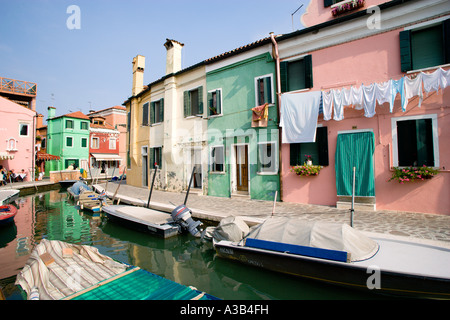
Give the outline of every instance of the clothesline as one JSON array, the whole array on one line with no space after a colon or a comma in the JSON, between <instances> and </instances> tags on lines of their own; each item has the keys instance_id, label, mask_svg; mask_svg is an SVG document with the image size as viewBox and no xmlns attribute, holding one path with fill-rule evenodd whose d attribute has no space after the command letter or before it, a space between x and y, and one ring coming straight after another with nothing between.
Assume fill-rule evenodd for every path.
<instances>
[{"instance_id":1,"label":"clothesline","mask_svg":"<svg viewBox=\"0 0 450 320\"><path fill-rule=\"evenodd\" d=\"M280 125L283 129L282 134L282 143L295 143L314 142L318 116L321 109L325 121L332 120L340 121L344 119L344 107L352 105L358 110L364 110L364 117L373 117L376 113L376 104L389 103L391 113L393 112L394 102L398 94L400 94L402 111L405 112L409 101L412 97L419 96L419 108L423 99L423 92L439 91L450 85L450 70L446 71L440 68L431 73L420 72L416 77L405 76L397 80L390 80L380 83L373 83L369 85L353 86L349 88L335 89L328 91L312 91L304 93L285 93L281 95L280 120Z\"/></svg>"},{"instance_id":2,"label":"clothesline","mask_svg":"<svg viewBox=\"0 0 450 320\"><path fill-rule=\"evenodd\" d=\"M340 121L344 119L344 107L352 105L358 110L364 110L364 117L373 117L376 113L376 102L381 105L388 102L390 106L390 111L392 114L395 99L400 93L402 111L405 112L409 101L412 97L419 96L419 108L423 99L423 92L439 91L439 89L444 89L450 85L450 70L446 71L441 68L437 68L434 72L430 73L420 72L416 77L412 78L405 76L397 80L390 80L380 83L373 83L369 85L362 85L359 87L351 86L350 88L334 89L327 91L322 91L324 121L332 120L332 112L333 114L333 120Z\"/></svg>"}]
</instances>

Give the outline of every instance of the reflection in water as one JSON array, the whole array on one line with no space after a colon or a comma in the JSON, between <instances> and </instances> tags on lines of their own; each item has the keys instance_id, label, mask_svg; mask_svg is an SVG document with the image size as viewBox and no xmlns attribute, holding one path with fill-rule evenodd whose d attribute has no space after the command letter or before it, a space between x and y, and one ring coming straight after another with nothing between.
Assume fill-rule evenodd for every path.
<instances>
[{"instance_id":1,"label":"reflection in water","mask_svg":"<svg viewBox=\"0 0 450 320\"><path fill-rule=\"evenodd\" d=\"M14 285L15 277L25 264L35 245L43 239L60 240L72 243L96 246L101 253L119 261L138 266L144 269L187 286L192 286L222 299L343 299L374 298L373 294L363 294L302 280L285 275L245 265L217 257L211 243L206 243L188 234L181 235L164 240L151 235L132 230L110 221L104 216L87 211L79 210L67 196L66 192L52 191L21 198L16 202L19 209L14 224L4 229L0 229L0 284L4 289L7 299L19 299L20 295Z\"/></svg>"}]
</instances>

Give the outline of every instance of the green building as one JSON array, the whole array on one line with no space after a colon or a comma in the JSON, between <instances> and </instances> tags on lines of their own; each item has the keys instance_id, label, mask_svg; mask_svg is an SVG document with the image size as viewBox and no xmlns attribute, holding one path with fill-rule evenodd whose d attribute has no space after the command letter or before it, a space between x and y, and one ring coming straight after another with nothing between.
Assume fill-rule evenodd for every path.
<instances>
[{"instance_id":1,"label":"green building","mask_svg":"<svg viewBox=\"0 0 450 320\"><path fill-rule=\"evenodd\" d=\"M208 195L224 197L230 197L234 195L247 195L252 199L273 200L277 191L277 199L280 200L279 161L279 142L278 115L276 93L276 75L275 62L271 54L271 45L266 45L255 50L245 51L226 59L221 59L217 62L208 64L206 72L207 93L208 139L209 160L208 181ZM260 107L261 112L253 112L254 107Z\"/></svg>"},{"instance_id":2,"label":"green building","mask_svg":"<svg viewBox=\"0 0 450 320\"><path fill-rule=\"evenodd\" d=\"M50 154L60 156L60 160L47 162L46 167L46 175L51 171L66 170L71 164L75 164L79 168L88 169L90 124L89 118L80 111L56 117L55 116L55 107L48 107L47 132L47 152Z\"/></svg>"}]
</instances>

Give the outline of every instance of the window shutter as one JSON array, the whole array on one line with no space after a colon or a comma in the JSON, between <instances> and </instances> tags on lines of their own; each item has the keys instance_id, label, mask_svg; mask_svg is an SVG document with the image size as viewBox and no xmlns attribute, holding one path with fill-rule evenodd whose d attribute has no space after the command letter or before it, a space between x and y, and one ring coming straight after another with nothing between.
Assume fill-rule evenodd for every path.
<instances>
[{"instance_id":1,"label":"window shutter","mask_svg":"<svg viewBox=\"0 0 450 320\"><path fill-rule=\"evenodd\" d=\"M444 56L444 63L446 64L450 63L450 19L448 19L444 21L442 25L443 27L443 38Z\"/></svg>"},{"instance_id":2,"label":"window shutter","mask_svg":"<svg viewBox=\"0 0 450 320\"><path fill-rule=\"evenodd\" d=\"M213 97L212 92L208 92L207 95L207 104L208 108L207 112L207 116L211 116L212 114L212 110L211 110L213 107Z\"/></svg>"},{"instance_id":3,"label":"window shutter","mask_svg":"<svg viewBox=\"0 0 450 320\"><path fill-rule=\"evenodd\" d=\"M293 143L295 144L290 144L290 165L293 166L304 164L300 161L301 148L301 144L299 143Z\"/></svg>"},{"instance_id":4,"label":"window shutter","mask_svg":"<svg viewBox=\"0 0 450 320\"><path fill-rule=\"evenodd\" d=\"M305 75L305 87L308 88L312 88L313 86L313 76L312 59L312 55L308 55L304 57Z\"/></svg>"},{"instance_id":5,"label":"window shutter","mask_svg":"<svg viewBox=\"0 0 450 320\"><path fill-rule=\"evenodd\" d=\"M263 79L264 83L264 103L272 103L272 87L271 78L269 77L267 77Z\"/></svg>"},{"instance_id":6,"label":"window shutter","mask_svg":"<svg viewBox=\"0 0 450 320\"><path fill-rule=\"evenodd\" d=\"M202 86L198 88L198 113L199 115L203 115L203 86Z\"/></svg>"},{"instance_id":7,"label":"window shutter","mask_svg":"<svg viewBox=\"0 0 450 320\"><path fill-rule=\"evenodd\" d=\"M402 72L406 72L410 70L412 70L412 64L411 43L411 32L412 31L409 30L405 31L401 31L399 35L400 37L400 46L401 66L401 70Z\"/></svg>"},{"instance_id":8,"label":"window shutter","mask_svg":"<svg viewBox=\"0 0 450 320\"><path fill-rule=\"evenodd\" d=\"M333 0L324 0L324 7L329 7L333 4Z\"/></svg>"},{"instance_id":9,"label":"window shutter","mask_svg":"<svg viewBox=\"0 0 450 320\"><path fill-rule=\"evenodd\" d=\"M328 166L329 164L328 145L328 141L327 134L328 136L327 127L318 127L317 130L316 137L316 141L318 144L318 149L319 165L324 166Z\"/></svg>"},{"instance_id":10,"label":"window shutter","mask_svg":"<svg viewBox=\"0 0 450 320\"><path fill-rule=\"evenodd\" d=\"M288 66L288 62L281 62L280 65L280 76L281 88L281 92L287 92L288 90L288 72L287 74Z\"/></svg>"},{"instance_id":11,"label":"window shutter","mask_svg":"<svg viewBox=\"0 0 450 320\"><path fill-rule=\"evenodd\" d=\"M148 125L148 118L149 120L148 110L149 104L147 103L146 102L143 106L143 112L142 125L144 125L144 126Z\"/></svg>"},{"instance_id":12,"label":"window shutter","mask_svg":"<svg viewBox=\"0 0 450 320\"><path fill-rule=\"evenodd\" d=\"M151 102L150 105L150 124L154 124L155 122L155 110L156 112L155 107L155 102Z\"/></svg>"},{"instance_id":13,"label":"window shutter","mask_svg":"<svg viewBox=\"0 0 450 320\"><path fill-rule=\"evenodd\" d=\"M216 110L217 114L222 114L221 101L221 92L220 90L216 90Z\"/></svg>"},{"instance_id":14,"label":"window shutter","mask_svg":"<svg viewBox=\"0 0 450 320\"><path fill-rule=\"evenodd\" d=\"M157 162L160 170L162 167L162 147L158 148L158 157Z\"/></svg>"},{"instance_id":15,"label":"window shutter","mask_svg":"<svg viewBox=\"0 0 450 320\"><path fill-rule=\"evenodd\" d=\"M154 148L150 148L149 163L149 169L154 169L154 165L155 161L154 156Z\"/></svg>"},{"instance_id":16,"label":"window shutter","mask_svg":"<svg viewBox=\"0 0 450 320\"><path fill-rule=\"evenodd\" d=\"M163 122L164 120L164 99L163 97L160 101L160 122Z\"/></svg>"},{"instance_id":17,"label":"window shutter","mask_svg":"<svg viewBox=\"0 0 450 320\"><path fill-rule=\"evenodd\" d=\"M184 91L184 117L187 117L191 115L190 101L189 98L189 91Z\"/></svg>"}]
</instances>

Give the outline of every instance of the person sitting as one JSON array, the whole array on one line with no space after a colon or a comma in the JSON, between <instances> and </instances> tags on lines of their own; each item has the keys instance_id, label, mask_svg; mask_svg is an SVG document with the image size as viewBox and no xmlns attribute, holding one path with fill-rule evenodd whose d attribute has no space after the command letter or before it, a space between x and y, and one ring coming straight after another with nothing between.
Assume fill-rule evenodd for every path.
<instances>
[{"instance_id":1,"label":"person sitting","mask_svg":"<svg viewBox=\"0 0 450 320\"><path fill-rule=\"evenodd\" d=\"M7 172L5 168L1 165L0 166L0 186L8 184L7 183Z\"/></svg>"}]
</instances>

